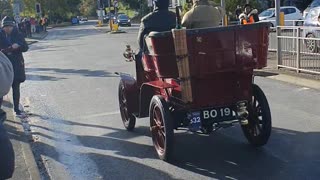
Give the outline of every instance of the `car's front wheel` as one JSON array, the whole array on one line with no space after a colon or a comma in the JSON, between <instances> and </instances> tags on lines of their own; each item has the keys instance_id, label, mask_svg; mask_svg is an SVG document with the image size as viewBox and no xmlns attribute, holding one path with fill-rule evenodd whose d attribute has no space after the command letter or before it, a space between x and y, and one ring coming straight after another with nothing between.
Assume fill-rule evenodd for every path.
<instances>
[{"instance_id":1,"label":"car's front wheel","mask_svg":"<svg viewBox=\"0 0 320 180\"><path fill-rule=\"evenodd\" d=\"M307 48L309 52L316 53L319 51L319 48L316 40L312 39L306 39L305 42ZM311 33L307 35L306 38L315 38L315 36Z\"/></svg>"}]
</instances>

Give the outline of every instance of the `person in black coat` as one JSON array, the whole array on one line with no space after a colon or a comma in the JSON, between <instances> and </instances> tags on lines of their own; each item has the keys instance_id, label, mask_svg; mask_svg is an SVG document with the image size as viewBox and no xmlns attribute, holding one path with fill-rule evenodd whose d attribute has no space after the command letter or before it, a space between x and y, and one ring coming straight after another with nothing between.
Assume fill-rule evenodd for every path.
<instances>
[{"instance_id":1,"label":"person in black coat","mask_svg":"<svg viewBox=\"0 0 320 180\"><path fill-rule=\"evenodd\" d=\"M6 119L6 113L0 107L0 179L6 179L11 178L14 170L14 151L12 145L10 141L7 133L3 125L3 123ZM11 63L8 59L4 54L0 53L0 97L2 97L7 94L10 89L11 84L12 85L14 73L13 74L13 69Z\"/></svg>"},{"instance_id":2,"label":"person in black coat","mask_svg":"<svg viewBox=\"0 0 320 180\"><path fill-rule=\"evenodd\" d=\"M12 177L14 171L15 163L14 151L12 145L10 141L7 133L5 129L2 121L4 121L6 117L5 118L5 114L1 115L0 113L0 179L8 179Z\"/></svg>"},{"instance_id":3,"label":"person in black coat","mask_svg":"<svg viewBox=\"0 0 320 180\"><path fill-rule=\"evenodd\" d=\"M169 31L174 28L175 28L176 24L176 16L174 12L169 11L169 0L155 0L153 1L154 5L154 11L151 13L142 18L138 35L138 42L140 50L144 49L143 48L145 35L147 35L152 31L162 32L163 31Z\"/></svg>"},{"instance_id":4,"label":"person in black coat","mask_svg":"<svg viewBox=\"0 0 320 180\"><path fill-rule=\"evenodd\" d=\"M17 115L21 115L22 113L20 109L19 110L20 96L20 84L26 80L24 60L22 53L27 51L28 50L28 46L24 38L19 32L15 26L14 20L13 19L6 16L2 19L1 26L2 24L2 28L0 31L0 50L8 57L12 64L14 71L14 81L12 86L13 92L13 98L14 110ZM0 108L2 104L2 97L0 100Z\"/></svg>"}]
</instances>

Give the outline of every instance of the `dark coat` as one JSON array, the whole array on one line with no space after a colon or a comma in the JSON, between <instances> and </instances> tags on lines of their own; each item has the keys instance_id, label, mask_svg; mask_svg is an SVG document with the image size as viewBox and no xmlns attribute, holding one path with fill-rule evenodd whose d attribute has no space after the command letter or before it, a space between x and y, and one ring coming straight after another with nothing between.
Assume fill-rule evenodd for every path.
<instances>
[{"instance_id":1,"label":"dark coat","mask_svg":"<svg viewBox=\"0 0 320 180\"><path fill-rule=\"evenodd\" d=\"M28 49L28 45L25 40L24 37L20 34L16 28L14 28L14 29L10 36L11 41L8 41L8 40L4 31L0 29L0 49L10 60L13 66L14 72L14 81L17 82L23 82L26 80L25 67L23 55L22 53L27 51ZM19 48L15 50L10 47L15 43L20 45L20 48Z\"/></svg>"},{"instance_id":2,"label":"dark coat","mask_svg":"<svg viewBox=\"0 0 320 180\"><path fill-rule=\"evenodd\" d=\"M156 10L142 18L138 37L138 42L140 50L144 49L143 48L145 35L147 35L152 31L162 32L163 31L169 31L174 28L175 28L176 24L176 17L175 13L172 12L167 9L162 9L164 10Z\"/></svg>"},{"instance_id":3,"label":"dark coat","mask_svg":"<svg viewBox=\"0 0 320 180\"><path fill-rule=\"evenodd\" d=\"M0 179L6 179L11 178L14 171L14 160L15 162L14 152L13 148L8 136L1 119L3 118L4 114L1 113L2 110L0 108Z\"/></svg>"}]
</instances>

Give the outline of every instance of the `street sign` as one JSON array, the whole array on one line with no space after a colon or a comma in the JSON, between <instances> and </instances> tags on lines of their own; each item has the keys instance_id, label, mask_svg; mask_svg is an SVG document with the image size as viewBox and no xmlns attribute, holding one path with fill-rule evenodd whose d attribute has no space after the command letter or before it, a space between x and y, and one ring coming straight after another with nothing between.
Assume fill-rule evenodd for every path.
<instances>
[{"instance_id":1,"label":"street sign","mask_svg":"<svg viewBox=\"0 0 320 180\"><path fill-rule=\"evenodd\" d=\"M16 3L14 3L13 6L13 12L15 16L21 15L20 14L20 4Z\"/></svg>"}]
</instances>

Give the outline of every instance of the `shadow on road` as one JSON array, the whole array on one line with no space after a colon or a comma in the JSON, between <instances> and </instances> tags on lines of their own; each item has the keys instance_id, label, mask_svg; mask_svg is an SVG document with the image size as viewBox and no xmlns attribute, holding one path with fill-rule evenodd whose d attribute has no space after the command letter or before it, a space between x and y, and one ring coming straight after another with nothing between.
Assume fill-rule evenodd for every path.
<instances>
[{"instance_id":1,"label":"shadow on road","mask_svg":"<svg viewBox=\"0 0 320 180\"><path fill-rule=\"evenodd\" d=\"M162 179L164 180L173 179L170 175L160 169L156 169L136 162L127 159L114 157L106 155L92 153L88 153L89 158L94 161L97 165L101 165L102 166L98 166L98 171L99 173L102 177L102 179L144 179L149 180Z\"/></svg>"},{"instance_id":2,"label":"shadow on road","mask_svg":"<svg viewBox=\"0 0 320 180\"><path fill-rule=\"evenodd\" d=\"M320 175L320 132L304 132L278 128L274 128L269 142L265 147L259 148L254 148L246 143L240 128L228 129L230 135L217 132L209 136L200 135L183 132L177 132L175 135L175 146L174 157L171 164L185 170L200 174L207 177L221 179L317 179ZM145 126L137 127L134 132L129 132L121 127L110 127L102 125L87 124L78 122L73 122L65 120L59 120L59 122L77 128L85 127L98 128L103 128L113 131L101 136L77 135L76 137L83 146L95 149L111 151L118 155L123 156L123 159L106 155L93 153L88 154L90 158L96 163L100 174L105 179L109 179L109 177L121 178L125 172L132 177L146 177L146 179L164 179L160 176L166 177L170 179L171 177L160 169L156 170L145 165L134 162L124 157L133 157L143 159L158 159L151 143L149 127ZM35 142L36 146L46 155L58 161L57 154L52 146L39 142ZM138 140L137 137L141 137L150 139L147 143L143 140ZM50 118L37 115L44 120L50 121ZM45 134L44 137L54 140ZM104 169L111 166L115 169ZM143 174L147 171L151 173ZM43 136L40 133L36 135ZM107 166L101 166L107 164Z\"/></svg>"},{"instance_id":3,"label":"shadow on road","mask_svg":"<svg viewBox=\"0 0 320 180\"><path fill-rule=\"evenodd\" d=\"M72 40L77 39L83 37L97 35L101 34L96 30L91 27L93 26L82 26L81 28L78 26L69 26L71 27L60 28L54 29L50 31L49 30L49 35L44 39L47 40Z\"/></svg>"},{"instance_id":4,"label":"shadow on road","mask_svg":"<svg viewBox=\"0 0 320 180\"><path fill-rule=\"evenodd\" d=\"M98 70L80 69L69 69L51 68L26 68L26 71L29 72L51 72L63 74L73 74L80 75L88 77L120 77L112 72L108 72L103 70Z\"/></svg>"},{"instance_id":5,"label":"shadow on road","mask_svg":"<svg viewBox=\"0 0 320 180\"><path fill-rule=\"evenodd\" d=\"M288 130L284 129L274 128L272 138L265 148L254 148L249 145L221 134L216 133L208 137L204 137L186 134L176 134L176 149L173 164L184 169L213 178L224 179L228 178L241 179L304 179L306 176L310 179L317 179L320 174L320 153L318 150L320 147L320 142L316 141L320 137L320 133L306 133Z\"/></svg>"},{"instance_id":6,"label":"shadow on road","mask_svg":"<svg viewBox=\"0 0 320 180\"><path fill-rule=\"evenodd\" d=\"M68 79L66 78L61 78L50 76L40 75L26 74L26 76L27 80L36 81L57 81L65 79Z\"/></svg>"},{"instance_id":7,"label":"shadow on road","mask_svg":"<svg viewBox=\"0 0 320 180\"><path fill-rule=\"evenodd\" d=\"M262 70L263 71L255 71L254 74L255 76L266 77L275 76L280 74L278 73L267 72Z\"/></svg>"}]
</instances>

